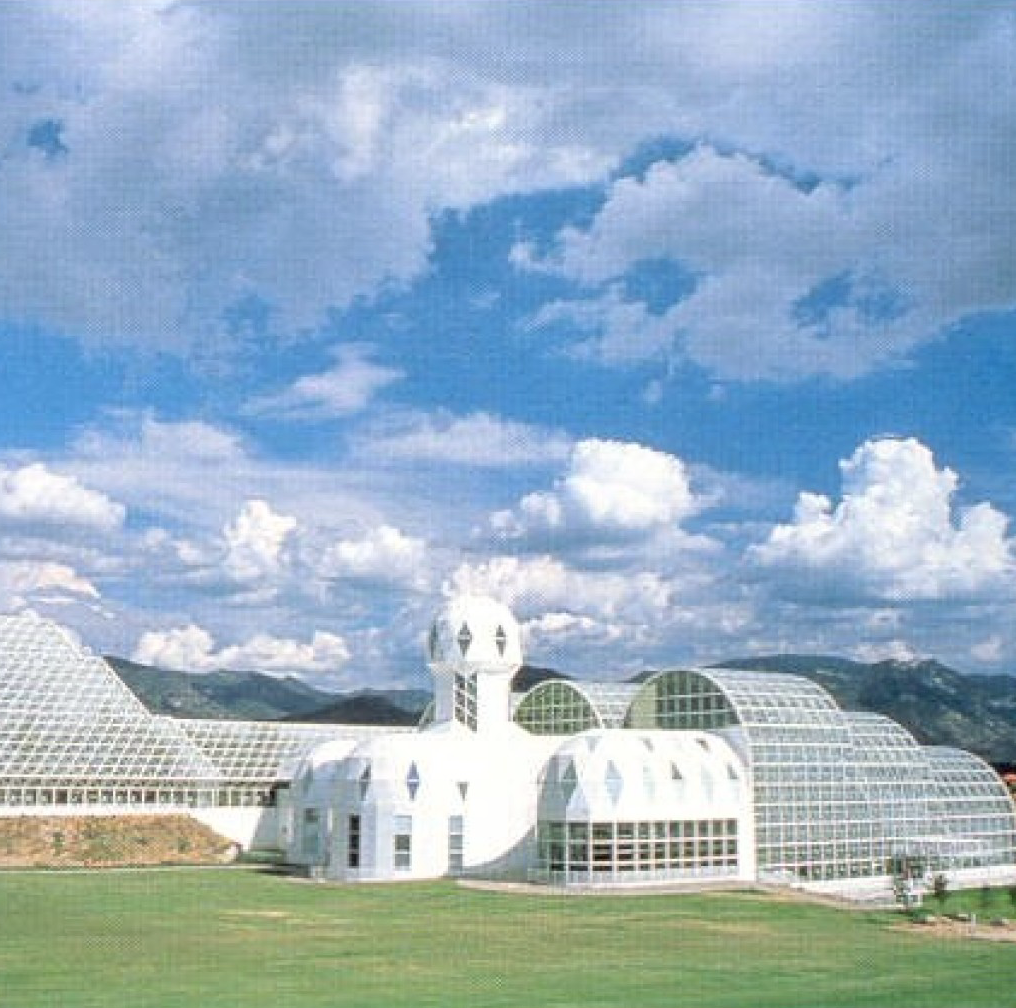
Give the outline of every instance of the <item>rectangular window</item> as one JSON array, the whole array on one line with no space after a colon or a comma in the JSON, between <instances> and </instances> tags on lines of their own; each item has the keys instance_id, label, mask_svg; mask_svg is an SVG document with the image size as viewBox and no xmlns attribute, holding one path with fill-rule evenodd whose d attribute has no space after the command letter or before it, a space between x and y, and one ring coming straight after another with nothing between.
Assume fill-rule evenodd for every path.
<instances>
[{"instance_id":1,"label":"rectangular window","mask_svg":"<svg viewBox=\"0 0 1016 1008\"><path fill-rule=\"evenodd\" d=\"M475 731L477 727L477 682L476 675L464 675L456 673L454 683L453 699L454 717L468 728Z\"/></svg>"},{"instance_id":2,"label":"rectangular window","mask_svg":"<svg viewBox=\"0 0 1016 1008\"><path fill-rule=\"evenodd\" d=\"M412 816L395 816L393 822L393 869L410 869L412 862Z\"/></svg>"},{"instance_id":3,"label":"rectangular window","mask_svg":"<svg viewBox=\"0 0 1016 1008\"><path fill-rule=\"evenodd\" d=\"M360 864L361 842L361 819L359 815L349 815L348 820L347 866L351 868L359 868Z\"/></svg>"},{"instance_id":4,"label":"rectangular window","mask_svg":"<svg viewBox=\"0 0 1016 1008\"><path fill-rule=\"evenodd\" d=\"M448 866L450 874L460 874L463 869L463 834L464 828L463 815L449 816L448 835Z\"/></svg>"}]
</instances>

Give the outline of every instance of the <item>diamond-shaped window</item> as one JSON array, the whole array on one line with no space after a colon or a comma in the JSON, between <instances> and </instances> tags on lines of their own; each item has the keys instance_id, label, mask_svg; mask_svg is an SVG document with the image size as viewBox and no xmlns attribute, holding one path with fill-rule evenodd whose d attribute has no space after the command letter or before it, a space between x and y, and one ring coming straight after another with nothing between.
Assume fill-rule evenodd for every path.
<instances>
[{"instance_id":1,"label":"diamond-shaped window","mask_svg":"<svg viewBox=\"0 0 1016 1008\"><path fill-rule=\"evenodd\" d=\"M463 801L465 801L468 793L469 785L469 781L458 781L457 785L460 795Z\"/></svg>"},{"instance_id":2,"label":"diamond-shaped window","mask_svg":"<svg viewBox=\"0 0 1016 1008\"><path fill-rule=\"evenodd\" d=\"M467 624L463 623L456 637L462 656L465 657L472 642L473 636Z\"/></svg>"},{"instance_id":3,"label":"diamond-shaped window","mask_svg":"<svg viewBox=\"0 0 1016 1008\"><path fill-rule=\"evenodd\" d=\"M371 769L369 763L362 772L359 778L359 792L361 801L366 800L370 785L371 779Z\"/></svg>"},{"instance_id":4,"label":"diamond-shaped window","mask_svg":"<svg viewBox=\"0 0 1016 1008\"><path fill-rule=\"evenodd\" d=\"M420 785L420 775L415 760L410 766L406 779L406 786L411 800L415 798Z\"/></svg>"},{"instance_id":5,"label":"diamond-shaped window","mask_svg":"<svg viewBox=\"0 0 1016 1008\"><path fill-rule=\"evenodd\" d=\"M431 627L428 648L430 657L435 660L440 657L440 640L437 625Z\"/></svg>"},{"instance_id":6,"label":"diamond-shaped window","mask_svg":"<svg viewBox=\"0 0 1016 1008\"><path fill-rule=\"evenodd\" d=\"M494 639L499 655L503 656L505 653L507 642L507 635L502 625L499 625L496 630Z\"/></svg>"}]
</instances>

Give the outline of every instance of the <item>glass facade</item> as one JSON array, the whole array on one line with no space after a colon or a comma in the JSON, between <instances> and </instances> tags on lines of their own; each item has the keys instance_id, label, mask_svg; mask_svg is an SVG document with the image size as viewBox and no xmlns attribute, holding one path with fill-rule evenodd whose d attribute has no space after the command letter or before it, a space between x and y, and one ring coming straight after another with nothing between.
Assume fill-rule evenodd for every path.
<instances>
[{"instance_id":1,"label":"glass facade","mask_svg":"<svg viewBox=\"0 0 1016 1008\"><path fill-rule=\"evenodd\" d=\"M758 878L779 881L830 882L892 874L903 861L933 869L985 868L1016 863L1016 820L1012 802L999 776L979 758L960 750L923 747L899 724L881 715L843 711L823 688L803 677L773 673L713 669L658 672L634 690L621 721L626 728L709 731L725 737L744 756L751 779ZM589 684L545 683L526 694L516 709L516 722L537 734L560 734L600 726ZM548 868L562 859L551 856L551 834L541 832L541 863Z\"/></svg>"},{"instance_id":2,"label":"glass facade","mask_svg":"<svg viewBox=\"0 0 1016 1008\"><path fill-rule=\"evenodd\" d=\"M177 719L152 715L103 660L78 645L57 625L28 616L0 616L0 808L23 811L52 807L105 807L131 810L225 806L264 806L274 804L277 786L288 782L299 760L321 743L338 738L362 739L381 732L389 734L400 729L333 725L313 725Z\"/></svg>"},{"instance_id":3,"label":"glass facade","mask_svg":"<svg viewBox=\"0 0 1016 1008\"><path fill-rule=\"evenodd\" d=\"M538 876L552 883L657 881L671 879L736 877L738 869L738 832L736 819L669 821L556 821L540 822L538 829Z\"/></svg>"},{"instance_id":4,"label":"glass facade","mask_svg":"<svg viewBox=\"0 0 1016 1008\"><path fill-rule=\"evenodd\" d=\"M928 747L924 749L935 785L929 804L929 821L933 830L933 838L940 849L938 866L968 868L984 866L1011 865L1016 859L1012 801L1002 781L990 766L970 752L948 747Z\"/></svg>"},{"instance_id":5,"label":"glass facade","mask_svg":"<svg viewBox=\"0 0 1016 1008\"><path fill-rule=\"evenodd\" d=\"M547 735L569 735L592 728L618 728L623 726L632 700L640 688L636 685L625 683L588 683L578 684L565 680L548 680L539 684L523 695L515 707L514 721L532 734Z\"/></svg>"},{"instance_id":6,"label":"glass facade","mask_svg":"<svg viewBox=\"0 0 1016 1008\"><path fill-rule=\"evenodd\" d=\"M588 767L601 760L596 778L582 783L567 760L559 761L561 805L542 805L536 835L539 871L566 881L734 875L750 851L761 880L825 883L891 874L904 862L937 871L1016 865L1016 814L1000 777L985 762L962 750L920 746L902 726L880 715L841 711L828 692L806 678L783 674L713 669L661 671L640 684L545 681L517 701L513 720L533 735L574 736ZM408 728L174 719L152 715L107 665L54 625L36 618L0 616L0 815L79 807L112 811L272 805L304 759L325 742L393 735ZM454 717L473 729L476 724L476 676L460 674L454 682ZM412 824L398 821L391 847L394 868L412 866ZM724 750L708 767L691 759L663 765L666 747ZM447 819L448 864L454 872L462 870L462 821ZM427 795L414 762L404 778L409 799ZM736 811L716 805L727 784L741 788ZM362 800L371 786L369 765L358 780ZM569 804L571 793L581 784L587 805ZM705 796L700 807L687 805L684 790ZM636 792L646 799L638 808L623 804ZM361 824L348 821L352 851ZM651 732L672 732L665 742ZM663 795L679 804L665 809Z\"/></svg>"}]
</instances>

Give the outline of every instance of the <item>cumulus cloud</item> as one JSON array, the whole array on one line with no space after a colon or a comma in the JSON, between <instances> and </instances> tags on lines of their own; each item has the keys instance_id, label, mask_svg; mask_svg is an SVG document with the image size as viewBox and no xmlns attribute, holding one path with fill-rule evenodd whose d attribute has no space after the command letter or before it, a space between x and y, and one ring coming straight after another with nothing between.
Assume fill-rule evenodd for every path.
<instances>
[{"instance_id":1,"label":"cumulus cloud","mask_svg":"<svg viewBox=\"0 0 1016 1008\"><path fill-rule=\"evenodd\" d=\"M530 537L637 537L665 527L673 526L697 511L701 503L692 490L683 462L672 455L633 443L588 439L577 443L570 454L564 475L557 480L551 491L526 494L514 510L498 512L491 516L491 525L496 534L512 540Z\"/></svg>"},{"instance_id":2,"label":"cumulus cloud","mask_svg":"<svg viewBox=\"0 0 1016 1008\"><path fill-rule=\"evenodd\" d=\"M399 461L411 461L495 468L562 461L568 455L572 441L563 433L481 412L461 416L440 411L432 414L405 412L392 414L375 423L353 441L357 457Z\"/></svg>"},{"instance_id":3,"label":"cumulus cloud","mask_svg":"<svg viewBox=\"0 0 1016 1008\"><path fill-rule=\"evenodd\" d=\"M849 379L896 358L955 318L984 306L969 298L935 309L941 293L935 280L920 281L909 260L886 258L885 215L891 208L873 193L880 183L841 184L831 181L805 186L756 158L703 145L674 161L658 161L642 177L622 177L611 185L606 201L587 228L563 228L555 250L541 263L599 291L581 298L543 305L529 324L540 329L564 324L579 335L576 351L610 365L674 356L687 358L725 379L795 379L819 373ZM695 280L689 293L676 289L670 306L659 312L622 293L617 282L644 261L669 261ZM939 239L927 236L926 254Z\"/></svg>"},{"instance_id":4,"label":"cumulus cloud","mask_svg":"<svg viewBox=\"0 0 1016 1008\"><path fill-rule=\"evenodd\" d=\"M21 524L47 524L110 531L122 525L126 513L125 508L102 493L84 486L75 478L55 473L39 462L13 470L0 467L0 521Z\"/></svg>"},{"instance_id":5,"label":"cumulus cloud","mask_svg":"<svg viewBox=\"0 0 1016 1008\"><path fill-rule=\"evenodd\" d=\"M461 563L446 580L445 592L491 595L513 608L523 624L535 660L548 661L563 669L613 675L623 671L688 660L693 653L714 661L723 656L719 649L749 632L755 615L749 602L728 596L709 578L671 574L633 564L623 570L574 568L555 556L541 555L525 557L496 556L484 561Z\"/></svg>"},{"instance_id":6,"label":"cumulus cloud","mask_svg":"<svg viewBox=\"0 0 1016 1008\"><path fill-rule=\"evenodd\" d=\"M316 577L331 581L336 580L412 588L416 590L426 590L430 582L426 543L421 539L406 535L390 525L380 525L365 532L360 537L343 539L329 543L313 555L304 558Z\"/></svg>"},{"instance_id":7,"label":"cumulus cloud","mask_svg":"<svg viewBox=\"0 0 1016 1008\"><path fill-rule=\"evenodd\" d=\"M363 411L380 391L406 376L401 369L379 364L371 360L371 348L359 345L343 345L336 350L337 363L335 367L319 374L303 376L279 393L256 397L247 408L247 413L268 414L290 419L322 419L349 416Z\"/></svg>"},{"instance_id":8,"label":"cumulus cloud","mask_svg":"<svg viewBox=\"0 0 1016 1008\"><path fill-rule=\"evenodd\" d=\"M430 220L436 208L469 206L530 183L569 184L603 171L612 159L548 126L555 114L534 91L505 84L419 47L417 33L445 32L463 19L423 6L408 16L331 5L261 6L137 3L119 5L117 18L76 3L39 5L30 13L2 10L8 112L3 119L6 253L0 257L0 295L10 314L95 341L130 340L176 351L207 347L210 334L233 340L244 326L243 306L254 300L269 307L273 326L289 334L319 325L327 309L411 280L425 268L431 248ZM49 122L63 149L59 157L30 142L32 123Z\"/></svg>"},{"instance_id":9,"label":"cumulus cloud","mask_svg":"<svg viewBox=\"0 0 1016 1008\"><path fill-rule=\"evenodd\" d=\"M267 502L260 500L250 500L244 505L234 522L223 529L226 551L222 562L224 571L232 578L242 582L269 581L276 577L287 562L287 544L298 525L296 519L275 513Z\"/></svg>"},{"instance_id":10,"label":"cumulus cloud","mask_svg":"<svg viewBox=\"0 0 1016 1008\"><path fill-rule=\"evenodd\" d=\"M761 14L754 4L564 5L399 6L123 3L115 17L76 3L6 5L0 12L0 64L5 70L3 110L5 241L0 257L0 300L9 316L95 341L126 340L180 352L244 343L259 315L271 330L292 334L315 329L329 310L408 285L425 273L433 250L432 220L444 209L468 209L503 195L603 182L649 136L699 143L689 154L609 182L605 203L589 224L562 230L551 256L535 258L584 284L607 284L654 255L679 262L698 279L694 291L661 315L607 287L536 313L540 324L570 315L583 332L583 351L612 364L665 354L691 360L728 379L853 376L899 358L965 314L1009 307L1016 301L1016 204L1001 198L1011 179L1012 13L1005 5L787 4ZM357 399L328 372L305 377L273 401L288 413L352 412ZM800 308L839 284L841 294L815 318Z\"/></svg>"},{"instance_id":11,"label":"cumulus cloud","mask_svg":"<svg viewBox=\"0 0 1016 1008\"><path fill-rule=\"evenodd\" d=\"M227 669L288 673L335 672L349 660L350 652L342 637L328 632L316 632L308 643L259 633L244 643L217 648L212 634L194 623L163 631L150 631L141 635L133 654L133 660L153 666L197 672L204 672Z\"/></svg>"},{"instance_id":12,"label":"cumulus cloud","mask_svg":"<svg viewBox=\"0 0 1016 1008\"><path fill-rule=\"evenodd\" d=\"M769 577L778 591L819 600L865 599L872 601L907 602L942 600L977 600L1011 598L1016 570L1013 541L1005 536L1009 519L986 502L958 510L953 503L959 480L953 470L937 467L931 451L913 438L865 441L841 466L843 498L836 504L821 494L801 493L792 522L774 527L766 541L751 547L748 559Z\"/></svg>"},{"instance_id":13,"label":"cumulus cloud","mask_svg":"<svg viewBox=\"0 0 1016 1008\"><path fill-rule=\"evenodd\" d=\"M79 575L71 568L63 564L51 562L17 562L0 564L0 578L5 589L20 592L30 592L53 589L67 591L97 598L99 593L91 583Z\"/></svg>"},{"instance_id":14,"label":"cumulus cloud","mask_svg":"<svg viewBox=\"0 0 1016 1008\"><path fill-rule=\"evenodd\" d=\"M660 574L648 571L638 572L580 571L549 555L525 558L499 556L478 563L464 562L451 573L446 588L451 593L491 595L526 615L558 610L578 614L590 614L607 621L623 618L625 622L647 625L657 622L659 615L674 601L674 587Z\"/></svg>"},{"instance_id":15,"label":"cumulus cloud","mask_svg":"<svg viewBox=\"0 0 1016 1008\"><path fill-rule=\"evenodd\" d=\"M888 641L873 643L863 643L852 648L851 655L855 660L869 663L887 661L909 662L918 660L923 657L909 642L902 640L894 639Z\"/></svg>"},{"instance_id":16,"label":"cumulus cloud","mask_svg":"<svg viewBox=\"0 0 1016 1008\"><path fill-rule=\"evenodd\" d=\"M0 607L11 610L20 610L30 605L51 602L79 601L99 598L99 592L92 583L68 565L50 561L0 560Z\"/></svg>"}]
</instances>

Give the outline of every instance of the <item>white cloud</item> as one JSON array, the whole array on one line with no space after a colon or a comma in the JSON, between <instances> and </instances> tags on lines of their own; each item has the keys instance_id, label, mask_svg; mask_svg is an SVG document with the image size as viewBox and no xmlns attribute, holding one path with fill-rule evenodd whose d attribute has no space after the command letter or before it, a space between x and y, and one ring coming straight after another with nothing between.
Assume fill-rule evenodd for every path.
<instances>
[{"instance_id":1,"label":"white cloud","mask_svg":"<svg viewBox=\"0 0 1016 1008\"><path fill-rule=\"evenodd\" d=\"M83 486L77 479L53 472L42 464L36 463L15 469L0 468L0 521L23 524L36 524L40 523L110 531L120 526L125 519L125 508L102 493Z\"/></svg>"},{"instance_id":2,"label":"white cloud","mask_svg":"<svg viewBox=\"0 0 1016 1008\"><path fill-rule=\"evenodd\" d=\"M159 667L198 672L227 669L232 670L305 673L310 672L335 672L351 657L343 637L328 632L316 632L309 643L259 634L244 643L216 649L215 640L207 630L192 623L165 631L150 631L142 634L133 655L134 661Z\"/></svg>"},{"instance_id":3,"label":"white cloud","mask_svg":"<svg viewBox=\"0 0 1016 1008\"><path fill-rule=\"evenodd\" d=\"M288 561L287 545L298 524L295 518L275 513L266 501L252 500L246 502L234 522L222 529L226 550L223 560L223 569L230 577L242 582L269 581L275 579Z\"/></svg>"},{"instance_id":4,"label":"white cloud","mask_svg":"<svg viewBox=\"0 0 1016 1008\"><path fill-rule=\"evenodd\" d=\"M742 599L723 596L723 585L698 575L670 574L640 566L637 562L622 570L578 569L549 554L522 558L497 556L484 561L463 563L450 574L444 591L491 595L513 608L526 629L530 661L547 662L562 670L587 672L612 677L623 672L688 660L693 653L713 662L722 656L720 649L744 638L756 619L751 604Z\"/></svg>"},{"instance_id":5,"label":"white cloud","mask_svg":"<svg viewBox=\"0 0 1016 1008\"><path fill-rule=\"evenodd\" d=\"M303 376L279 393L257 397L248 405L247 413L268 414L293 419L319 419L349 416L363 411L381 390L403 378L405 374L401 369L378 364L370 359L370 348L359 345L343 345L336 350L337 365L323 373Z\"/></svg>"},{"instance_id":6,"label":"white cloud","mask_svg":"<svg viewBox=\"0 0 1016 1008\"><path fill-rule=\"evenodd\" d=\"M570 450L571 440L563 433L481 412L460 416L443 411L431 414L407 412L393 414L376 423L354 440L355 454L362 459L430 462L492 468L548 463L563 460Z\"/></svg>"},{"instance_id":7,"label":"white cloud","mask_svg":"<svg viewBox=\"0 0 1016 1008\"><path fill-rule=\"evenodd\" d=\"M421 539L406 535L392 526L382 525L368 530L360 537L339 540L328 544L313 554L305 556L305 561L316 577L329 580L361 581L378 585L395 585L423 591L428 588L430 581L426 543Z\"/></svg>"},{"instance_id":8,"label":"white cloud","mask_svg":"<svg viewBox=\"0 0 1016 1008\"><path fill-rule=\"evenodd\" d=\"M643 180L617 179L590 227L561 232L561 266L575 277L603 282L652 254L677 258L702 271L698 290L663 320L652 319L639 306L594 297L586 314L603 314L604 337L588 345L609 360L669 347L728 378L854 375L894 359L965 314L1011 306L1016 298L1016 207L1011 199L1013 17L1010 6L859 2L821 6L791 2L761 13L757 4L555 4L413 5L410 13L364 4L118 4L115 17L96 4L4 5L0 33L5 98L0 109L6 241L0 255L0 298L8 314L96 341L124 339L186 353L243 340L242 323L230 331L224 315L251 296L268 306L273 329L294 334L318 326L328 309L410 283L426 271L432 251L431 221L444 209L467 209L499 196L602 181L638 145L655 136L712 144L673 164L658 163ZM855 282L851 297L818 325L795 321L792 305L818 282L844 273ZM911 307L883 331L867 317L871 282ZM326 376L310 376L290 407L324 409L336 399ZM63 150L56 154L25 142L34 124L51 123ZM625 351L618 326L626 312L635 317L634 347Z\"/></svg>"},{"instance_id":9,"label":"white cloud","mask_svg":"<svg viewBox=\"0 0 1016 1008\"><path fill-rule=\"evenodd\" d=\"M39 593L54 594L59 597L67 595L95 599L100 595L92 583L65 564L47 561L38 562L28 561L0 561L0 599L4 599L4 605L13 608L21 608L27 599Z\"/></svg>"},{"instance_id":10,"label":"white cloud","mask_svg":"<svg viewBox=\"0 0 1016 1008\"><path fill-rule=\"evenodd\" d=\"M317 516L341 514L345 520L366 525L382 522L389 509L396 511L403 498L393 492L388 494L358 468L265 457L233 430L201 421L163 422L148 413L121 412L84 431L72 445L70 454L61 458L60 466L81 480L125 502L135 512L170 529L186 528L191 536L216 537L225 523L232 521L242 501L260 498L271 502L273 507L310 523Z\"/></svg>"},{"instance_id":11,"label":"white cloud","mask_svg":"<svg viewBox=\"0 0 1016 1008\"><path fill-rule=\"evenodd\" d=\"M873 643L862 643L850 649L850 656L858 661L872 663L887 661L912 662L924 657L907 641L896 639Z\"/></svg>"},{"instance_id":12,"label":"white cloud","mask_svg":"<svg viewBox=\"0 0 1016 1008\"><path fill-rule=\"evenodd\" d=\"M702 146L676 161L657 161L642 178L625 177L614 182L602 207L586 230L567 227L559 235L558 247L543 264L588 285L608 285L590 296L546 305L535 314L530 324L541 328L565 322L582 335L576 350L608 364L623 364L672 355L687 358L728 379L794 379L819 373L849 379L904 354L919 340L931 338L940 327L981 305L969 299L934 308L940 289L935 280L923 287L908 262L887 260L884 217L890 210L874 192L880 183L863 181L853 186L824 182L806 188L755 158ZM651 313L641 301L624 298L615 282L643 260L671 260L697 281L691 293L677 293L666 311ZM804 308L823 291L836 291L832 302L808 311ZM942 241L929 235L924 254Z\"/></svg>"},{"instance_id":13,"label":"white cloud","mask_svg":"<svg viewBox=\"0 0 1016 1008\"><path fill-rule=\"evenodd\" d=\"M578 615L564 611L550 611L527 620L523 626L527 647L546 652L560 651L569 646L602 646L617 642L624 636L624 627L598 620L586 615Z\"/></svg>"},{"instance_id":14,"label":"white cloud","mask_svg":"<svg viewBox=\"0 0 1016 1008\"><path fill-rule=\"evenodd\" d=\"M676 327L670 313L652 314L642 302L627 300L615 284L611 284L600 296L579 300L557 300L543 305L527 323L527 328L539 330L563 325L582 334L569 351L574 357L594 360L606 364L632 364L667 356L673 349L676 337Z\"/></svg>"},{"instance_id":15,"label":"white cloud","mask_svg":"<svg viewBox=\"0 0 1016 1008\"><path fill-rule=\"evenodd\" d=\"M549 492L535 492L524 496L514 510L498 512L491 516L491 526L496 533L509 539L536 536L585 537L638 536L675 525L698 510L700 503L693 492L683 462L674 456L633 443L588 439L577 443L573 448L564 474Z\"/></svg>"},{"instance_id":16,"label":"white cloud","mask_svg":"<svg viewBox=\"0 0 1016 1008\"><path fill-rule=\"evenodd\" d=\"M223 5L133 4L117 19L74 3L47 5L27 17L3 10L7 78L4 128L5 252L0 258L0 296L11 314L95 341L130 340L181 352L208 349L211 333L229 340L225 314L251 295L271 306L273 326L289 334L319 325L328 309L406 282L424 271L431 248L430 216L441 207L466 207L538 180L547 185L580 182L604 171L614 159L562 131L549 130L557 114L534 89L503 84L459 61L436 59L417 38L461 20L424 7L408 18L356 8L264 5L250 10ZM65 153L51 158L23 141L33 120L59 123Z\"/></svg>"},{"instance_id":17,"label":"white cloud","mask_svg":"<svg viewBox=\"0 0 1016 1008\"><path fill-rule=\"evenodd\" d=\"M451 593L490 595L519 610L522 615L538 614L557 609L577 615L585 614L609 621L622 619L627 623L652 625L674 600L675 588L660 574L648 571L639 572L579 571L548 555L525 558L500 556L478 563L465 562L452 572L446 587Z\"/></svg>"},{"instance_id":18,"label":"white cloud","mask_svg":"<svg viewBox=\"0 0 1016 1008\"><path fill-rule=\"evenodd\" d=\"M996 633L989 636L971 646L970 651L971 656L980 662L999 662L1006 654L1010 647L1002 636Z\"/></svg>"},{"instance_id":19,"label":"white cloud","mask_svg":"<svg viewBox=\"0 0 1016 1008\"><path fill-rule=\"evenodd\" d=\"M1012 541L1006 537L1008 518L985 502L953 513L958 477L949 468L937 469L931 451L913 438L868 440L840 465L843 481L843 497L837 505L821 494L803 493L799 496L793 522L774 527L766 541L750 548L749 559L772 578L776 590L806 597L836 599L853 598L899 602L1003 598L1012 597L1016 564Z\"/></svg>"}]
</instances>

